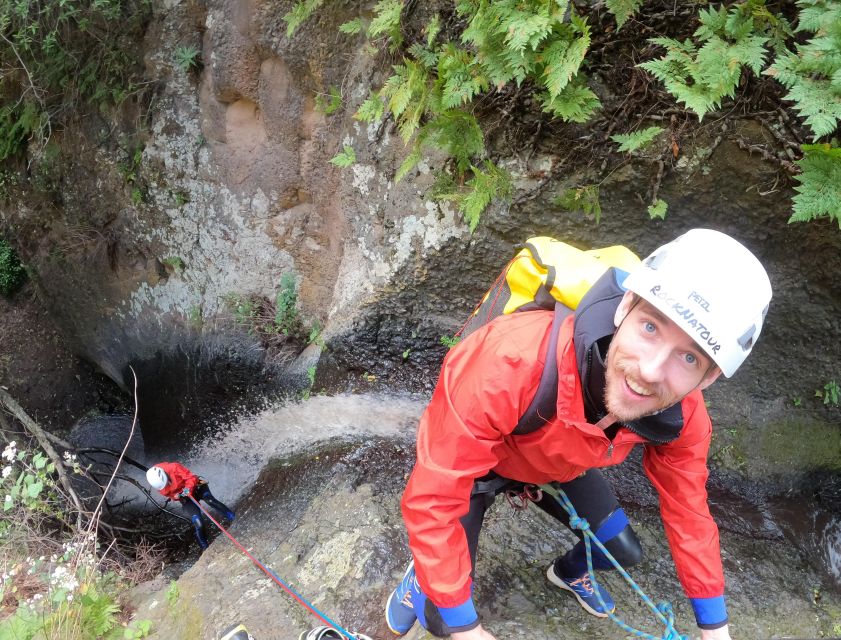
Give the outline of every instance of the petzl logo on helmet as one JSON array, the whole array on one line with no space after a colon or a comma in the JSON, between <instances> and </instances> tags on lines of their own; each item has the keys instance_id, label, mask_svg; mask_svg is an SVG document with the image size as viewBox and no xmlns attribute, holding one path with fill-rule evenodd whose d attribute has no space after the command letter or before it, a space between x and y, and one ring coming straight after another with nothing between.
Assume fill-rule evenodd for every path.
<instances>
[{"instance_id":1,"label":"petzl logo on helmet","mask_svg":"<svg viewBox=\"0 0 841 640\"><path fill-rule=\"evenodd\" d=\"M661 300L664 304L680 322L680 326L700 345L706 344L709 348L709 352L713 355L720 351L721 346L718 340L712 336L710 329L697 319L694 312L683 303L664 291L661 291L661 285L656 285L651 288L650 292L656 299Z\"/></svg>"},{"instance_id":2,"label":"petzl logo on helmet","mask_svg":"<svg viewBox=\"0 0 841 640\"><path fill-rule=\"evenodd\" d=\"M703 309L708 312L710 311L709 302L694 290L688 297L688 299L695 302Z\"/></svg>"}]
</instances>

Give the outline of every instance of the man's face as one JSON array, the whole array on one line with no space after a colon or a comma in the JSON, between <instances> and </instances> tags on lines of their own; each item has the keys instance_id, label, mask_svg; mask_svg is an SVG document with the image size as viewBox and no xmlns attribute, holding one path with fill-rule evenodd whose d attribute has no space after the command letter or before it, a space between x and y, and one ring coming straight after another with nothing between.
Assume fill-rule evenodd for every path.
<instances>
[{"instance_id":1,"label":"man's face","mask_svg":"<svg viewBox=\"0 0 841 640\"><path fill-rule=\"evenodd\" d=\"M655 413L676 403L695 388L705 389L716 379L720 372L696 343L685 332L646 301L640 299L635 305L632 293L627 292L616 312L615 323L618 327L611 342L607 358L605 400L607 409L622 423Z\"/></svg>"}]
</instances>

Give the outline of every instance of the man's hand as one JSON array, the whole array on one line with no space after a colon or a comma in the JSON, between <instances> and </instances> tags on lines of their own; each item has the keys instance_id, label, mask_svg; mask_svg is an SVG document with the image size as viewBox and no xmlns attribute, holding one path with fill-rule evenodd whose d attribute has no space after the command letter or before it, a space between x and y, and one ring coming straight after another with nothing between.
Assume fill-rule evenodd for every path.
<instances>
[{"instance_id":1,"label":"man's hand","mask_svg":"<svg viewBox=\"0 0 841 640\"><path fill-rule=\"evenodd\" d=\"M701 634L700 636L701 640L731 640L731 637L729 633L729 624L714 630L701 629Z\"/></svg>"},{"instance_id":2,"label":"man's hand","mask_svg":"<svg viewBox=\"0 0 841 640\"><path fill-rule=\"evenodd\" d=\"M480 625L473 629L468 631L454 633L450 636L452 640L496 640L496 638L486 631Z\"/></svg>"}]
</instances>

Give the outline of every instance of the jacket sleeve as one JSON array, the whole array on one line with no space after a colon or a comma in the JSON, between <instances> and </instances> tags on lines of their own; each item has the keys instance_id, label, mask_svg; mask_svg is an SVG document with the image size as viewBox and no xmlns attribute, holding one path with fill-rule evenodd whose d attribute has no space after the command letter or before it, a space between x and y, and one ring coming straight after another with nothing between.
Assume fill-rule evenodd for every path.
<instances>
[{"instance_id":1,"label":"jacket sleeve","mask_svg":"<svg viewBox=\"0 0 841 640\"><path fill-rule=\"evenodd\" d=\"M474 479L484 475L496 466L502 438L512 431L535 389L542 369L529 356L543 353L544 347L540 335L496 331L491 323L451 350L445 359L435 391L419 425L417 444L417 460L402 499L402 510L407 529L417 577L422 590L439 607L449 608L462 606L471 599L471 562L465 533L459 519L467 513Z\"/></svg>"},{"instance_id":2,"label":"jacket sleeve","mask_svg":"<svg viewBox=\"0 0 841 640\"><path fill-rule=\"evenodd\" d=\"M646 447L643 463L646 473L659 494L661 515L679 579L693 606L698 624L703 627L714 628L726 624L727 616L724 601L724 579L721 558L718 528L709 511L706 487L708 476L707 459L712 429L700 391L695 391L683 400L684 428L680 438L666 445Z\"/></svg>"}]
</instances>

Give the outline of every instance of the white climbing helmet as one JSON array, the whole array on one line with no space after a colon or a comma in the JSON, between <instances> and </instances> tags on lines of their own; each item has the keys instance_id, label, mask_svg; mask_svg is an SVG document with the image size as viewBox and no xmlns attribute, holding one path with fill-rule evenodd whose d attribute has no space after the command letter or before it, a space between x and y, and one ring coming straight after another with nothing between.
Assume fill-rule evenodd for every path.
<instances>
[{"instance_id":1,"label":"white climbing helmet","mask_svg":"<svg viewBox=\"0 0 841 640\"><path fill-rule=\"evenodd\" d=\"M740 243L724 233L707 229L693 229L655 250L623 282L625 288L637 294L658 309L695 340L727 377L731 377L749 354L759 336L772 294L770 282L765 270L756 257Z\"/></svg>"},{"instance_id":2,"label":"white climbing helmet","mask_svg":"<svg viewBox=\"0 0 841 640\"><path fill-rule=\"evenodd\" d=\"M160 491L168 484L168 478L162 467L154 466L147 470L146 474L147 482L155 489Z\"/></svg>"}]
</instances>

